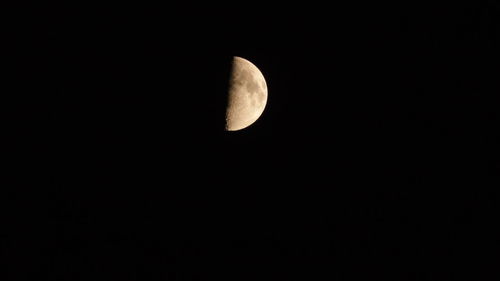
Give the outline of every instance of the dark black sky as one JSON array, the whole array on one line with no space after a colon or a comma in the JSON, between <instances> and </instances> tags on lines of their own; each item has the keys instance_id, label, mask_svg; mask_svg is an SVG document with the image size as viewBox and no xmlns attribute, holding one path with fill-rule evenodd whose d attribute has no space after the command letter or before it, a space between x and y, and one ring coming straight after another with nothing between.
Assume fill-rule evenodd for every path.
<instances>
[{"instance_id":1,"label":"dark black sky","mask_svg":"<svg viewBox=\"0 0 500 281\"><path fill-rule=\"evenodd\" d=\"M500 4L495 1L456 2L445 4L400 3L300 4L243 3L236 5L190 4L23 7L9 25L15 35L6 57L13 62L6 79L15 86L7 90L3 113L6 127L9 174L16 180L4 206L1 254L9 263L9 280L486 280L498 262L495 207L498 197L499 83L499 27ZM225 94L230 60L236 54L257 64L268 82L269 100L261 119L245 130L230 133L223 131Z\"/></svg>"}]
</instances>

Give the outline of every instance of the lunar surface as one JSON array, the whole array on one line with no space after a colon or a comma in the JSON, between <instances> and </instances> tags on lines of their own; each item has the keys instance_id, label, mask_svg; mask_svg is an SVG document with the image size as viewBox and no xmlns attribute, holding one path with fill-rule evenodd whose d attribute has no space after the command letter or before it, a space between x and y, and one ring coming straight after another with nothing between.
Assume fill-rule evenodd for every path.
<instances>
[{"instance_id":1,"label":"lunar surface","mask_svg":"<svg viewBox=\"0 0 500 281\"><path fill-rule=\"evenodd\" d=\"M228 98L228 102L226 110L226 131L235 131L240 130L249 126L255 122L259 118L263 112L267 102L267 84L262 74L256 66L247 60L240 57L234 57L233 59L229 85Z\"/></svg>"}]
</instances>

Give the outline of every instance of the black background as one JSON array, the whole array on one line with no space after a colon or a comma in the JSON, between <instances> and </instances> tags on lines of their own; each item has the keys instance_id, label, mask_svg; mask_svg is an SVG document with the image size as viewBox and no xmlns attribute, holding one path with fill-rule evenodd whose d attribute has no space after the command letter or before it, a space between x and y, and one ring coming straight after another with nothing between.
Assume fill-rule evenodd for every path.
<instances>
[{"instance_id":1,"label":"black background","mask_svg":"<svg viewBox=\"0 0 500 281\"><path fill-rule=\"evenodd\" d=\"M6 77L9 86L2 105L8 177L13 179L3 205L2 255L7 262L9 280L490 280L498 263L498 218L495 214L498 192L499 61L498 52L500 4L495 1L436 3L298 3L274 4L253 2L234 4L161 4L41 5L21 8L6 26L13 31L6 57L12 64ZM255 124L239 132L224 132L225 95L232 56L242 56L257 65L267 80L269 96L265 112Z\"/></svg>"}]
</instances>

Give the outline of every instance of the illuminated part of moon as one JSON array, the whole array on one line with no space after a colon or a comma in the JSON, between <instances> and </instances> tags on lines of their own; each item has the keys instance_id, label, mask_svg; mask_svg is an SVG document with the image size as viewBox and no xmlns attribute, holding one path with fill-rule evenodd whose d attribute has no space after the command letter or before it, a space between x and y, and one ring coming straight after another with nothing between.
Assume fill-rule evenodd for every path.
<instances>
[{"instance_id":1,"label":"illuminated part of moon","mask_svg":"<svg viewBox=\"0 0 500 281\"><path fill-rule=\"evenodd\" d=\"M235 131L240 130L249 126L255 122L259 118L263 112L267 102L267 84L262 74L256 66L247 60L240 57L234 57L233 59L229 85L228 98L228 102L226 110L226 131Z\"/></svg>"}]
</instances>

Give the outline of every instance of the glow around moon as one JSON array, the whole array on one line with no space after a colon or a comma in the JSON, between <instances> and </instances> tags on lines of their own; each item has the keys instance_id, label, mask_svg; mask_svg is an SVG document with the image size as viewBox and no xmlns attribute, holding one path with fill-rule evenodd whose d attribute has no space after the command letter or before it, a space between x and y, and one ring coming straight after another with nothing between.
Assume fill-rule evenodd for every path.
<instances>
[{"instance_id":1,"label":"glow around moon","mask_svg":"<svg viewBox=\"0 0 500 281\"><path fill-rule=\"evenodd\" d=\"M233 60L230 79L229 83L228 100L226 111L226 131L233 131L240 130L249 126L255 122L260 117L263 112L267 102L267 85L263 75L256 66L247 60L240 57L234 57Z\"/></svg>"}]
</instances>

